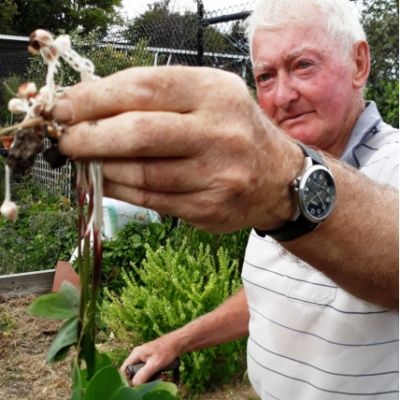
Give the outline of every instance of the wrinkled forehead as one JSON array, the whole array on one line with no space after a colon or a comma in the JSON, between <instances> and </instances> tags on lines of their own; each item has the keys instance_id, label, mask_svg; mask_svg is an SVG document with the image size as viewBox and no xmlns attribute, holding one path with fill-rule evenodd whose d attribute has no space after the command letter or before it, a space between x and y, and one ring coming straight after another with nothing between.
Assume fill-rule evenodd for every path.
<instances>
[{"instance_id":1,"label":"wrinkled forehead","mask_svg":"<svg viewBox=\"0 0 400 400\"><path fill-rule=\"evenodd\" d=\"M279 54L285 59L301 55L304 51L309 51L325 53L331 51L340 51L340 45L339 40L329 35L325 18L319 18L315 14L309 18L303 20L296 18L288 18L273 26L267 27L260 27L255 30L252 40L252 55L262 52L262 53L270 56Z\"/></svg>"}]
</instances>

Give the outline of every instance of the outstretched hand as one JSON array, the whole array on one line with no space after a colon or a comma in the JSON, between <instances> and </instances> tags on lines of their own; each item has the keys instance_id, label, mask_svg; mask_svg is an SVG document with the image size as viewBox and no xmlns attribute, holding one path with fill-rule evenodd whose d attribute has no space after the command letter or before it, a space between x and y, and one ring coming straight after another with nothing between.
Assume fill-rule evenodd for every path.
<instances>
[{"instance_id":1,"label":"outstretched hand","mask_svg":"<svg viewBox=\"0 0 400 400\"><path fill-rule=\"evenodd\" d=\"M68 127L60 139L59 145L62 152L73 159L104 159L104 191L105 195L181 218L201 229L213 232L228 232L247 226L253 226L263 229L274 229L290 218L294 212L288 184L302 168L303 160L302 151L267 119L252 98L242 80L236 75L213 69L186 67L159 67L155 68L136 68L122 71L97 81L78 84L68 90L63 99L59 100L53 112L56 118Z\"/></svg>"}]
</instances>

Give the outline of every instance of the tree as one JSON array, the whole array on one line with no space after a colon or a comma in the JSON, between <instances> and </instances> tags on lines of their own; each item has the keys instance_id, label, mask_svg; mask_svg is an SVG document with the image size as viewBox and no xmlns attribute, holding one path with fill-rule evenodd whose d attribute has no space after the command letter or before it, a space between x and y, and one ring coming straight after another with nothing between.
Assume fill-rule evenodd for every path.
<instances>
[{"instance_id":1,"label":"tree","mask_svg":"<svg viewBox=\"0 0 400 400\"><path fill-rule=\"evenodd\" d=\"M384 120L394 126L398 127L399 121L399 24L399 0L370 0L365 3L362 10L363 24L371 50L371 70L365 93L366 98L370 98L377 102L379 109Z\"/></svg>"},{"instance_id":2,"label":"tree","mask_svg":"<svg viewBox=\"0 0 400 400\"><path fill-rule=\"evenodd\" d=\"M150 47L197 51L197 34L199 29L203 29L203 44L204 52L214 52L218 53L229 52L232 48L230 41L216 29L212 26L203 25L199 20L197 14L188 11L182 14L178 12L171 11L169 7L170 0L163 0L152 4L148 4L148 10L131 21L128 25L125 35L126 38L134 44L141 38L147 38ZM195 54L182 54L174 56L175 62L192 65L197 63Z\"/></svg>"},{"instance_id":3,"label":"tree","mask_svg":"<svg viewBox=\"0 0 400 400\"><path fill-rule=\"evenodd\" d=\"M2 33L7 34L15 34L13 27L13 22L14 18L18 15L18 11L17 6L13 0L0 0L0 25Z\"/></svg>"},{"instance_id":4,"label":"tree","mask_svg":"<svg viewBox=\"0 0 400 400\"><path fill-rule=\"evenodd\" d=\"M83 34L96 31L104 35L110 25L116 24L122 21L118 11L121 6L122 0L11 0L0 0L0 21L12 21L5 25L0 24L0 33L9 33L21 35L28 35L37 28L42 28L56 34L60 29L69 32L76 28L80 28Z\"/></svg>"}]
</instances>

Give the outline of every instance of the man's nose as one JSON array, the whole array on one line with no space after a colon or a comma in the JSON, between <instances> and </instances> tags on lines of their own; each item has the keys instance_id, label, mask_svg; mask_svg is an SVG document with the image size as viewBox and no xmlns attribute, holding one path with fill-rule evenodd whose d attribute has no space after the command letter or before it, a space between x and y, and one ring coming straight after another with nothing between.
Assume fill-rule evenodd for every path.
<instances>
[{"instance_id":1,"label":"man's nose","mask_svg":"<svg viewBox=\"0 0 400 400\"><path fill-rule=\"evenodd\" d=\"M292 102L296 101L299 97L299 92L292 77L287 73L283 73L278 75L275 88L274 100L275 104L278 108L286 109L290 106Z\"/></svg>"}]
</instances>

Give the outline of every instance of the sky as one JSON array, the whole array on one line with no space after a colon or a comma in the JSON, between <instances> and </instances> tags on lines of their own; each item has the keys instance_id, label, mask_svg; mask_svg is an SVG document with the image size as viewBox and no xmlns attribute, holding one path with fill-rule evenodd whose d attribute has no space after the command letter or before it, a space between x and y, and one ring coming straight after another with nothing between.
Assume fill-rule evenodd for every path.
<instances>
[{"instance_id":1,"label":"sky","mask_svg":"<svg viewBox=\"0 0 400 400\"><path fill-rule=\"evenodd\" d=\"M222 9L227 8L234 8L240 5L244 5L242 11L246 10L251 9L252 0L203 0L205 10L213 11ZM155 0L123 0L123 13L127 15L129 18L133 18L147 9L147 4L154 3L157 1ZM194 0L171 0L171 6L178 10L184 8L196 11L196 4ZM231 12L238 12L238 10L236 9Z\"/></svg>"}]
</instances>

